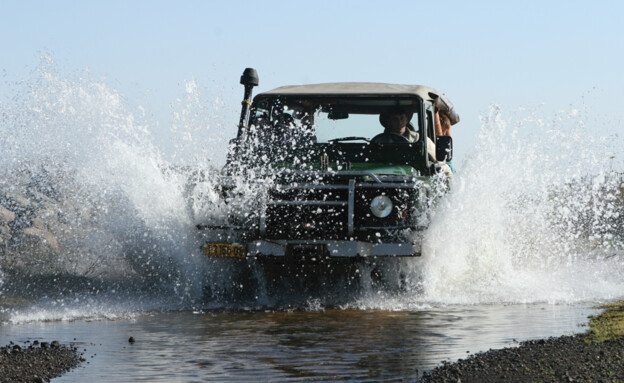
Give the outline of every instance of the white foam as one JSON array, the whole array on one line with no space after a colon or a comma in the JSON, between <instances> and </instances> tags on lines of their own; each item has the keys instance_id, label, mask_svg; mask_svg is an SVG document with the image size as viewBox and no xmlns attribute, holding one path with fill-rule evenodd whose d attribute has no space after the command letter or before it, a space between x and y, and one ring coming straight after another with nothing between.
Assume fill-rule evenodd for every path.
<instances>
[{"instance_id":1,"label":"white foam","mask_svg":"<svg viewBox=\"0 0 624 383\"><path fill-rule=\"evenodd\" d=\"M568 119L553 119L549 125L533 118L511 121L505 120L501 110L495 106L483 120L483 127L473 155L461 168L451 192L441 204L426 235L424 250L424 300L448 303L520 302L573 302L597 299L613 299L624 295L624 263L621 256L606 257L622 248L624 239L615 237L612 216L622 209L622 198L606 200L605 195L617 193L617 179L606 175L610 162L600 151L605 149L595 143L599 140L585 131L577 113L570 113Z\"/></svg>"}]
</instances>

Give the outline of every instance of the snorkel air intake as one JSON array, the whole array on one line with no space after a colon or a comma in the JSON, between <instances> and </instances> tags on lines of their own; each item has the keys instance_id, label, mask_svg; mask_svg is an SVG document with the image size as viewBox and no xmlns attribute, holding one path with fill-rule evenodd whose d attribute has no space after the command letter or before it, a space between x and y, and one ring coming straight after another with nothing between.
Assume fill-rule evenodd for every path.
<instances>
[{"instance_id":1,"label":"snorkel air intake","mask_svg":"<svg viewBox=\"0 0 624 383\"><path fill-rule=\"evenodd\" d=\"M252 92L253 88L259 84L259 78L257 72L254 68L246 68L243 73L240 79L240 83L244 86L244 98L242 102L241 114L239 123L238 130L237 138L240 138L244 130L248 129L250 109L251 109L251 104Z\"/></svg>"}]
</instances>

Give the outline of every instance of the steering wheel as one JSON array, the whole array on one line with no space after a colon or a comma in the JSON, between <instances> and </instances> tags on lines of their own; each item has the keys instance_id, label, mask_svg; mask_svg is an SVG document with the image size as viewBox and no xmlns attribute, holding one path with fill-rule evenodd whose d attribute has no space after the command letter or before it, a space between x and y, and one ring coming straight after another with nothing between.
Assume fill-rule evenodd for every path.
<instances>
[{"instance_id":1,"label":"steering wheel","mask_svg":"<svg viewBox=\"0 0 624 383\"><path fill-rule=\"evenodd\" d=\"M372 138L371 142L382 144L393 143L391 144L398 143L409 143L409 141L405 136L395 133L389 132L385 132L380 134L379 134Z\"/></svg>"}]
</instances>

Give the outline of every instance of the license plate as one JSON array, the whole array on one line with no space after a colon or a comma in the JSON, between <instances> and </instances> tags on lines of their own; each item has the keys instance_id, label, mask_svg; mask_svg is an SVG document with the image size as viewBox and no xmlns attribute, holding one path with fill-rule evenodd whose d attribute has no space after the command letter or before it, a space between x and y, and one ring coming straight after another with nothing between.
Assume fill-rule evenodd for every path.
<instances>
[{"instance_id":1,"label":"license plate","mask_svg":"<svg viewBox=\"0 0 624 383\"><path fill-rule=\"evenodd\" d=\"M246 248L244 245L236 244L214 243L206 243L205 250L205 254L210 257L223 257L242 258L246 258Z\"/></svg>"}]
</instances>

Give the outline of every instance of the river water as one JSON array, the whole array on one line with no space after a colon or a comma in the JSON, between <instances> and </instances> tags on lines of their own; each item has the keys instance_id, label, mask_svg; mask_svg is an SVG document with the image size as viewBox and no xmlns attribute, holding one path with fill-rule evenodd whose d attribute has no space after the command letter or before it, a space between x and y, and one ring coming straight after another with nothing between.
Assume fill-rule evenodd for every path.
<instances>
[{"instance_id":1,"label":"river water","mask_svg":"<svg viewBox=\"0 0 624 383\"><path fill-rule=\"evenodd\" d=\"M624 297L624 215L621 178L613 173L613 155L624 147L618 134L596 136L586 129L588 121L595 121L591 111L573 108L548 117L537 111L507 113L494 105L482 118L477 144L459 169L450 192L441 201L423 238L423 257L394 262L384 271L405 280L399 292L373 283L364 269L356 280L338 280L327 289L282 293L268 290L262 276L252 272L253 287L241 275L241 265L206 260L199 249L204 238L196 231L196 224L224 219L224 207L217 203L213 187L216 162L211 156L211 147L224 146L227 139L202 140L222 127L196 83L188 82L185 95L173 104L172 145L177 154L169 161L150 135L160 127L151 124L145 109L134 110L116 90L84 74L66 74L46 57L42 65L25 81L9 85L11 96L0 101L0 204L13 213L0 212L0 344L38 339L74 343L85 349L86 364L57 381L250 381L410 380L444 360L453 360L491 348L517 345L517 341L581 332L596 304Z\"/></svg>"},{"instance_id":2,"label":"river water","mask_svg":"<svg viewBox=\"0 0 624 383\"><path fill-rule=\"evenodd\" d=\"M522 305L484 305L439 307L421 311L333 310L284 312L188 312L148 313L118 320L35 322L3 325L0 342L53 339L78 345L88 362L64 377L53 380L60 382L87 381L111 382L274 381L329 381L338 380L381 381L414 380L425 370L431 369L442 361L453 361L479 351L518 345L517 341L581 332L589 314L597 312L586 304L574 305L526 304ZM127 342L131 335L137 340L133 345Z\"/></svg>"}]
</instances>

